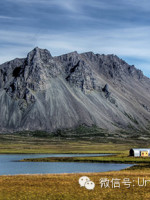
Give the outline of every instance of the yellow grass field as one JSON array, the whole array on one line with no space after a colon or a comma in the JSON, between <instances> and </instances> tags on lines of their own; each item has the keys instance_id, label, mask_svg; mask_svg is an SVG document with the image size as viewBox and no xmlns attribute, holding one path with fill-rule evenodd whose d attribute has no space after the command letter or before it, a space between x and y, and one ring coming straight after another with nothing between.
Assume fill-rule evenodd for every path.
<instances>
[{"instance_id":1,"label":"yellow grass field","mask_svg":"<svg viewBox=\"0 0 150 200\"><path fill-rule=\"evenodd\" d=\"M150 200L150 182L148 182L150 179L150 169L144 169L142 170L124 170L116 172L92 173L70 174L46 175L28 175L6 176L0 176L0 200ZM84 187L80 187L78 182L79 178L84 175L88 176L95 184L94 190L88 190ZM100 182L100 178L107 178L110 182L110 188L101 187ZM116 188L112 188L112 182L111 184L112 179L117 179L115 178L119 179L120 185L120 189L118 184ZM122 182L124 178L129 178L131 183L130 187L126 186ZM147 180L147 185L145 186L139 186L139 185L143 185L143 181ZM139 184L138 186L138 179L139 177Z\"/></svg>"}]
</instances>

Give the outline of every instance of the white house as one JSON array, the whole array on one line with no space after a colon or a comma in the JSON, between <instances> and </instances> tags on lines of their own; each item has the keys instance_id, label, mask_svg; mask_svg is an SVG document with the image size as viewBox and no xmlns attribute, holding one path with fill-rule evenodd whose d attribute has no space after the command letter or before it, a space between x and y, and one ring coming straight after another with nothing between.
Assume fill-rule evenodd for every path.
<instances>
[{"instance_id":1,"label":"white house","mask_svg":"<svg viewBox=\"0 0 150 200\"><path fill-rule=\"evenodd\" d=\"M130 149L129 154L130 156L139 157L146 157L150 156L150 149L146 148L145 149L143 148L138 148L140 149L136 148L132 148L134 149Z\"/></svg>"}]
</instances>

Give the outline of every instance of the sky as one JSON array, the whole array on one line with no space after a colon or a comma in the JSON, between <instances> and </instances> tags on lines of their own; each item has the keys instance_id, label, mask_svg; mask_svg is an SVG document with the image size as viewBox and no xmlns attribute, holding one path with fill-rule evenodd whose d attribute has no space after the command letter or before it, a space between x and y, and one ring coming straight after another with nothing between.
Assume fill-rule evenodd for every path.
<instances>
[{"instance_id":1,"label":"sky","mask_svg":"<svg viewBox=\"0 0 150 200\"><path fill-rule=\"evenodd\" d=\"M52 56L56 56L74 51L78 51L78 53L93 51L94 53L105 54L113 54L118 56L130 64L135 66L139 69L141 69L146 76L150 77L150 0L69 0L1 0L0 5L0 64L13 59L17 57L21 58L26 57L27 53L36 47L47 49L51 52Z\"/></svg>"}]
</instances>

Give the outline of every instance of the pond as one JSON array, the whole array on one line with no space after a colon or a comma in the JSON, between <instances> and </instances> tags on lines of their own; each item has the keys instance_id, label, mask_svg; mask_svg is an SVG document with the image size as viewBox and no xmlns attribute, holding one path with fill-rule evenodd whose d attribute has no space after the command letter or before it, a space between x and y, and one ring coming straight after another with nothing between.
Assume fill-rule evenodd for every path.
<instances>
[{"instance_id":1,"label":"pond","mask_svg":"<svg viewBox=\"0 0 150 200\"><path fill-rule=\"evenodd\" d=\"M89 156L106 156L109 154L1 154L0 157L0 175L6 175L27 174L46 174L51 173L49 174L62 173L70 173L91 172L96 172L115 171L119 170L132 166L132 164L128 164L108 163L91 163L71 162L19 162L19 160L27 158L32 158L53 157L68 157Z\"/></svg>"}]
</instances>

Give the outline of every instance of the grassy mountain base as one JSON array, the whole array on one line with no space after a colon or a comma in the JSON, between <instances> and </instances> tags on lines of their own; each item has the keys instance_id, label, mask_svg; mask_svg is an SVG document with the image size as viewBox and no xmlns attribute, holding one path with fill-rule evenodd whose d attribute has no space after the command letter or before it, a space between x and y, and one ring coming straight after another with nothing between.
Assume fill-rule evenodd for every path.
<instances>
[{"instance_id":1,"label":"grassy mountain base","mask_svg":"<svg viewBox=\"0 0 150 200\"><path fill-rule=\"evenodd\" d=\"M111 133L103 129L101 129L95 126L87 127L89 126L82 125L72 130L70 129L62 130L58 130L52 133L41 131L33 131L35 132L29 131L19 132L11 134L0 134L0 153L103 153L109 153L107 152L120 153L125 151L128 153L129 149L132 148L141 147L139 148L145 147L145 148L149 147L150 140L149 137L149 130L142 132L138 130L132 129L122 130L114 132Z\"/></svg>"}]
</instances>

